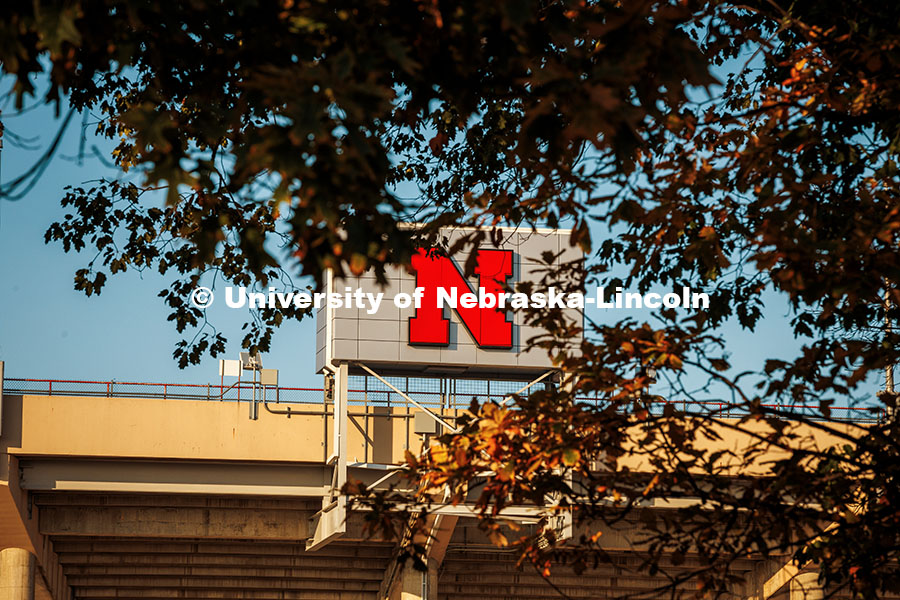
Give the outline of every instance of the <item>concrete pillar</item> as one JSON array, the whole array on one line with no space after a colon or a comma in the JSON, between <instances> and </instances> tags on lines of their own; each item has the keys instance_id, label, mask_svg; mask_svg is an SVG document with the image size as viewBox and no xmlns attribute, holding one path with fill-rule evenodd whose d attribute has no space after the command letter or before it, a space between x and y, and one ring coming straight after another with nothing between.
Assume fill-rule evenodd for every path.
<instances>
[{"instance_id":1,"label":"concrete pillar","mask_svg":"<svg viewBox=\"0 0 900 600\"><path fill-rule=\"evenodd\" d=\"M389 598L391 600L437 600L438 562L429 558L427 572L420 571L412 567L408 561L399 576L399 580L394 585Z\"/></svg>"},{"instance_id":2,"label":"concrete pillar","mask_svg":"<svg viewBox=\"0 0 900 600\"><path fill-rule=\"evenodd\" d=\"M823 600L824 596L824 591L818 581L818 573L815 571L800 571L790 582L790 600Z\"/></svg>"},{"instance_id":3,"label":"concrete pillar","mask_svg":"<svg viewBox=\"0 0 900 600\"><path fill-rule=\"evenodd\" d=\"M0 552L0 600L34 600L34 586L35 556L25 549L15 548L6 548Z\"/></svg>"}]
</instances>

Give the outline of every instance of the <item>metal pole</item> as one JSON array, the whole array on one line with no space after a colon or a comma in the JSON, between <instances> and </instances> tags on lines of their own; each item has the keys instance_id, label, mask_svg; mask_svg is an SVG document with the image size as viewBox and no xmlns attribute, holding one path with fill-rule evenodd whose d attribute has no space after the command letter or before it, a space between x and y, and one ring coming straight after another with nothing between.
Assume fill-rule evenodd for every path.
<instances>
[{"instance_id":1,"label":"metal pole","mask_svg":"<svg viewBox=\"0 0 900 600\"><path fill-rule=\"evenodd\" d=\"M556 372L554 371L548 371L536 379L532 381L512 394L506 396L499 404L502 406L506 405L511 399L512 401L513 396L518 395L527 390L534 385L540 382L549 376Z\"/></svg>"},{"instance_id":2,"label":"metal pole","mask_svg":"<svg viewBox=\"0 0 900 600\"><path fill-rule=\"evenodd\" d=\"M257 369L253 369L252 390L252 398L250 404L250 420L257 420L258 416L257 393Z\"/></svg>"},{"instance_id":3,"label":"metal pole","mask_svg":"<svg viewBox=\"0 0 900 600\"><path fill-rule=\"evenodd\" d=\"M890 298L890 289L886 287L884 296L885 308L885 333L888 335L892 333L892 326L889 312L892 307L892 304ZM893 364L889 362L885 369L885 391L894 394L894 383Z\"/></svg>"},{"instance_id":4,"label":"metal pole","mask_svg":"<svg viewBox=\"0 0 900 600\"><path fill-rule=\"evenodd\" d=\"M335 484L331 494L338 494L347 480L347 472L348 436L347 427L349 423L348 410L348 390L349 366L346 362L337 366L335 376L334 411L334 449L333 453L336 457L336 463L334 467Z\"/></svg>"},{"instance_id":5,"label":"metal pole","mask_svg":"<svg viewBox=\"0 0 900 600\"><path fill-rule=\"evenodd\" d=\"M369 430L370 420L368 416L364 416L364 462L369 462L370 447L369 440L370 439ZM364 410L367 414L369 412L368 403L368 377L363 375L363 385L364 383L363 396ZM374 444L371 445L372 462L374 462ZM374 423L373 425L373 436L374 434Z\"/></svg>"},{"instance_id":6,"label":"metal pole","mask_svg":"<svg viewBox=\"0 0 900 600\"><path fill-rule=\"evenodd\" d=\"M2 425L3 403L4 372L4 361L0 361L0 434L2 434ZM2 134L2 124L0 124L0 134ZM0 137L0 144L2 144L2 137Z\"/></svg>"}]
</instances>

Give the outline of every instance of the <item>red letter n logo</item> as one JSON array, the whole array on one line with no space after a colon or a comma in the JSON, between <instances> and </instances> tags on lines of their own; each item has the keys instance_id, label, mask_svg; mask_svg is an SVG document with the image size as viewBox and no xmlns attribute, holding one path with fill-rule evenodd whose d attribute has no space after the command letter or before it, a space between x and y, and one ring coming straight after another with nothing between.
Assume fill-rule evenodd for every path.
<instances>
[{"instance_id":1,"label":"red letter n logo","mask_svg":"<svg viewBox=\"0 0 900 600\"><path fill-rule=\"evenodd\" d=\"M409 340L410 344L449 345L449 319L444 317L443 308L438 305L438 286L449 292L455 288L457 298L467 293L478 295L478 290L473 290L451 258L419 249L412 261L412 268L416 276L416 287L424 288L421 306L409 321ZM505 310L476 306L467 308L458 302L456 310L460 320L475 340L478 347L491 348L512 348L512 324L506 320ZM513 272L512 250L478 250L475 272L486 295L493 295L503 292L503 286Z\"/></svg>"}]
</instances>

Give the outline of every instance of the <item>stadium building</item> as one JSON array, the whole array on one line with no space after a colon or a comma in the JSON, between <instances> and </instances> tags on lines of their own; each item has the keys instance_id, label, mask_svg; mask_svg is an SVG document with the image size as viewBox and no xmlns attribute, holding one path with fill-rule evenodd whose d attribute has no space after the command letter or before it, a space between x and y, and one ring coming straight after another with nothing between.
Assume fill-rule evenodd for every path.
<instances>
[{"instance_id":1,"label":"stadium building","mask_svg":"<svg viewBox=\"0 0 900 600\"><path fill-rule=\"evenodd\" d=\"M464 278L461 267L467 257L418 256L412 274L395 270L385 291L370 277L328 282L329 290L342 292L347 288L414 296L416 288L425 288L422 307L386 302L373 314L357 307L324 307L318 314L316 366L326 382L320 390L278 386L278 372L264 368L257 355L220 363L220 383L197 385L21 379L0 370L0 600L200 599L237 598L268 600L501 600L573 598L606 598L632 594L662 598L668 577L642 574L641 523L631 520L605 530L601 541L614 560L578 576L561 568L548 583L536 571L517 567L515 554L493 546L477 525L474 505L440 506L432 519L426 573L397 562L397 543L366 538L361 514L349 510L340 489L351 478L375 487L388 485L406 451L419 452L428 438L448 428L473 399L498 401L560 380L543 351L525 345L533 331L516 317L481 308L437 309L427 303L437 285L468 292L535 277L547 252L559 263L580 258L562 232L509 232L502 246L478 250L475 278ZM722 593L724 597L763 600L811 600L823 597L814 572L803 572L784 561L747 556L732 567L746 582ZM503 515L527 525L545 516L539 506L510 507ZM682 564L667 569L668 576L698 566L690 555ZM563 518L558 528L562 536L578 535L571 521ZM670 511L674 504L661 502L648 509ZM724 445L741 443L726 437Z\"/></svg>"}]
</instances>

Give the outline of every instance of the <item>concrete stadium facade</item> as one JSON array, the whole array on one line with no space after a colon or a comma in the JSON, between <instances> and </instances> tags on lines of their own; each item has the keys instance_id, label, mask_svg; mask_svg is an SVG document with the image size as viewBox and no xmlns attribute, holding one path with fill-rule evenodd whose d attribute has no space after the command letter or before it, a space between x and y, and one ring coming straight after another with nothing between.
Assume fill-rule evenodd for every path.
<instances>
[{"instance_id":1,"label":"concrete stadium facade","mask_svg":"<svg viewBox=\"0 0 900 600\"><path fill-rule=\"evenodd\" d=\"M479 529L469 506L443 511L434 518L427 574L397 564L395 542L366 539L361 515L351 512L344 523L329 521L328 507L334 505L335 460L328 461L334 433L335 406L324 401L269 403L256 420L247 418L248 400L176 397L172 392L137 397L119 396L115 389L92 389L89 395L77 395L55 382L32 383L6 379L2 405L0 454L0 598L61 600L115 598L212 598L381 600L559 598L557 592L532 570L517 568L512 554L492 546ZM418 451L423 437L414 433L419 409L407 404L387 408L351 403L347 418L347 476L376 484L384 475L383 465L399 461L406 449ZM601 540L615 561L577 577L560 569L551 580L572 598L604 598L643 592L650 598L667 579L639 574L634 570L641 561L640 523L630 522L604 532ZM726 597L786 600L822 597L813 573L799 573L784 561L748 556L733 567L748 583L727 591ZM452 420L457 408L434 408L438 414ZM725 437L723 445L743 443L740 439ZM533 515L523 508L520 516L525 522ZM681 568L695 567L690 556ZM654 510L671 510L672 506L658 505ZM47 389L24 393L26 387Z\"/></svg>"}]
</instances>

